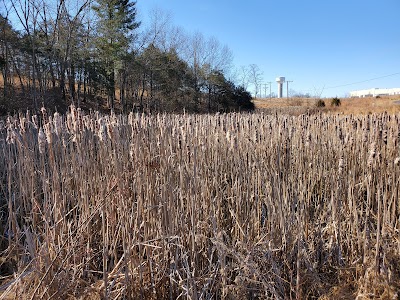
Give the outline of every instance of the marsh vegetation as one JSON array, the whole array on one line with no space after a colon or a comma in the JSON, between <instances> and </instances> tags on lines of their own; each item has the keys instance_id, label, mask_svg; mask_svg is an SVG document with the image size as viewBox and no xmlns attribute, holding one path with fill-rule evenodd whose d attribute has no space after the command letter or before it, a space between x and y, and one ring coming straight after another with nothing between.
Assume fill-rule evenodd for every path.
<instances>
[{"instance_id":1,"label":"marsh vegetation","mask_svg":"<svg viewBox=\"0 0 400 300\"><path fill-rule=\"evenodd\" d=\"M32 299L176 299L308 299L323 298L393 299L400 286L399 194L400 166L400 115L376 114L366 116L310 115L290 116L261 114L171 115L162 114L152 115L132 113L127 116L119 115L84 114L72 106L66 115L50 114L43 110L41 116L22 114L8 117L0 129L1 277L1 297Z\"/></svg>"}]
</instances>

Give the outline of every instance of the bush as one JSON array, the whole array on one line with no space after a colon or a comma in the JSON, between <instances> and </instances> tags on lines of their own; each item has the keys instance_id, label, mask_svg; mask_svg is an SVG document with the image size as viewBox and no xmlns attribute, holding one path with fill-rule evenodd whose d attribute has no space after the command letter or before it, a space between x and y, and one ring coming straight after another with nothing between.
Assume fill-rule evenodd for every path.
<instances>
[{"instance_id":1,"label":"bush","mask_svg":"<svg viewBox=\"0 0 400 300\"><path fill-rule=\"evenodd\" d=\"M240 87L235 87L234 90L233 96L237 109L251 111L255 109L255 106L253 102L252 103L252 98L251 94L242 87L238 86Z\"/></svg>"},{"instance_id":2,"label":"bush","mask_svg":"<svg viewBox=\"0 0 400 300\"><path fill-rule=\"evenodd\" d=\"M337 107L341 105L341 100L339 98L335 97L336 98L332 98L331 102L331 106L335 106Z\"/></svg>"},{"instance_id":3,"label":"bush","mask_svg":"<svg viewBox=\"0 0 400 300\"><path fill-rule=\"evenodd\" d=\"M321 99L319 99L316 103L316 107L325 107L325 102Z\"/></svg>"}]
</instances>

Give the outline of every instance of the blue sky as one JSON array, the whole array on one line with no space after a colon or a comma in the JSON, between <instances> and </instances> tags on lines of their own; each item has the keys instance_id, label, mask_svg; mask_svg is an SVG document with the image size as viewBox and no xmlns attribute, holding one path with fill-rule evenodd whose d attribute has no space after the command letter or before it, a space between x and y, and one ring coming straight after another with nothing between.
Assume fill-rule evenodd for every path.
<instances>
[{"instance_id":1,"label":"blue sky","mask_svg":"<svg viewBox=\"0 0 400 300\"><path fill-rule=\"evenodd\" d=\"M245 1L211 0L194 1L190 0L137 0L137 7L144 26L148 20L147 17L151 10L156 8L171 14L173 24L184 28L188 33L201 32L207 37L213 36L230 48L234 56L235 67L257 64L263 73L264 82L274 81L279 75L293 81L288 88L315 96L321 93L323 97L343 96L351 90L371 88L391 88L400 87L400 0L305 0L301 1L291 0L282 1L252 0ZM278 92L275 82L272 86L272 92ZM344 86L344 85L367 80L371 81ZM387 76L373 81L369 79Z\"/></svg>"}]
</instances>

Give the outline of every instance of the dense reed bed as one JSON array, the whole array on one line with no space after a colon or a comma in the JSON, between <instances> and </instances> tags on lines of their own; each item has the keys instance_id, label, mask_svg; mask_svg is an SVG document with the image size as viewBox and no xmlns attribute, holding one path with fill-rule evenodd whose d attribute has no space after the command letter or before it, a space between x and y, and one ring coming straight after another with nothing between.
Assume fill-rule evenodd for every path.
<instances>
[{"instance_id":1,"label":"dense reed bed","mask_svg":"<svg viewBox=\"0 0 400 300\"><path fill-rule=\"evenodd\" d=\"M67 115L47 115L45 109L40 117L27 114L11 117L0 127L1 279L0 299L152 299L314 299L319 298L396 299L400 276L400 204L399 200L400 160L400 116L384 114L360 117L312 115L290 116L258 114L190 115L152 115L132 114L128 116L85 114L72 107Z\"/></svg>"}]
</instances>

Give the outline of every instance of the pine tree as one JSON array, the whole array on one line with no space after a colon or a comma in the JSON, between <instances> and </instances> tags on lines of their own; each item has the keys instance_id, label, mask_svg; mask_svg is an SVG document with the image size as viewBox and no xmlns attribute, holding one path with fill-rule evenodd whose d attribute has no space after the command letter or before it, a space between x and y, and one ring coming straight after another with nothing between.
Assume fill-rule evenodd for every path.
<instances>
[{"instance_id":1,"label":"pine tree","mask_svg":"<svg viewBox=\"0 0 400 300\"><path fill-rule=\"evenodd\" d=\"M133 31L139 27L140 23L136 21L136 1L124 0L97 0L96 4L93 8L97 15L98 19L96 45L98 52L99 61L103 64L103 77L108 96L108 106L114 109L115 89L115 73L122 71L123 65L122 61L129 49L131 39L133 35Z\"/></svg>"}]
</instances>

